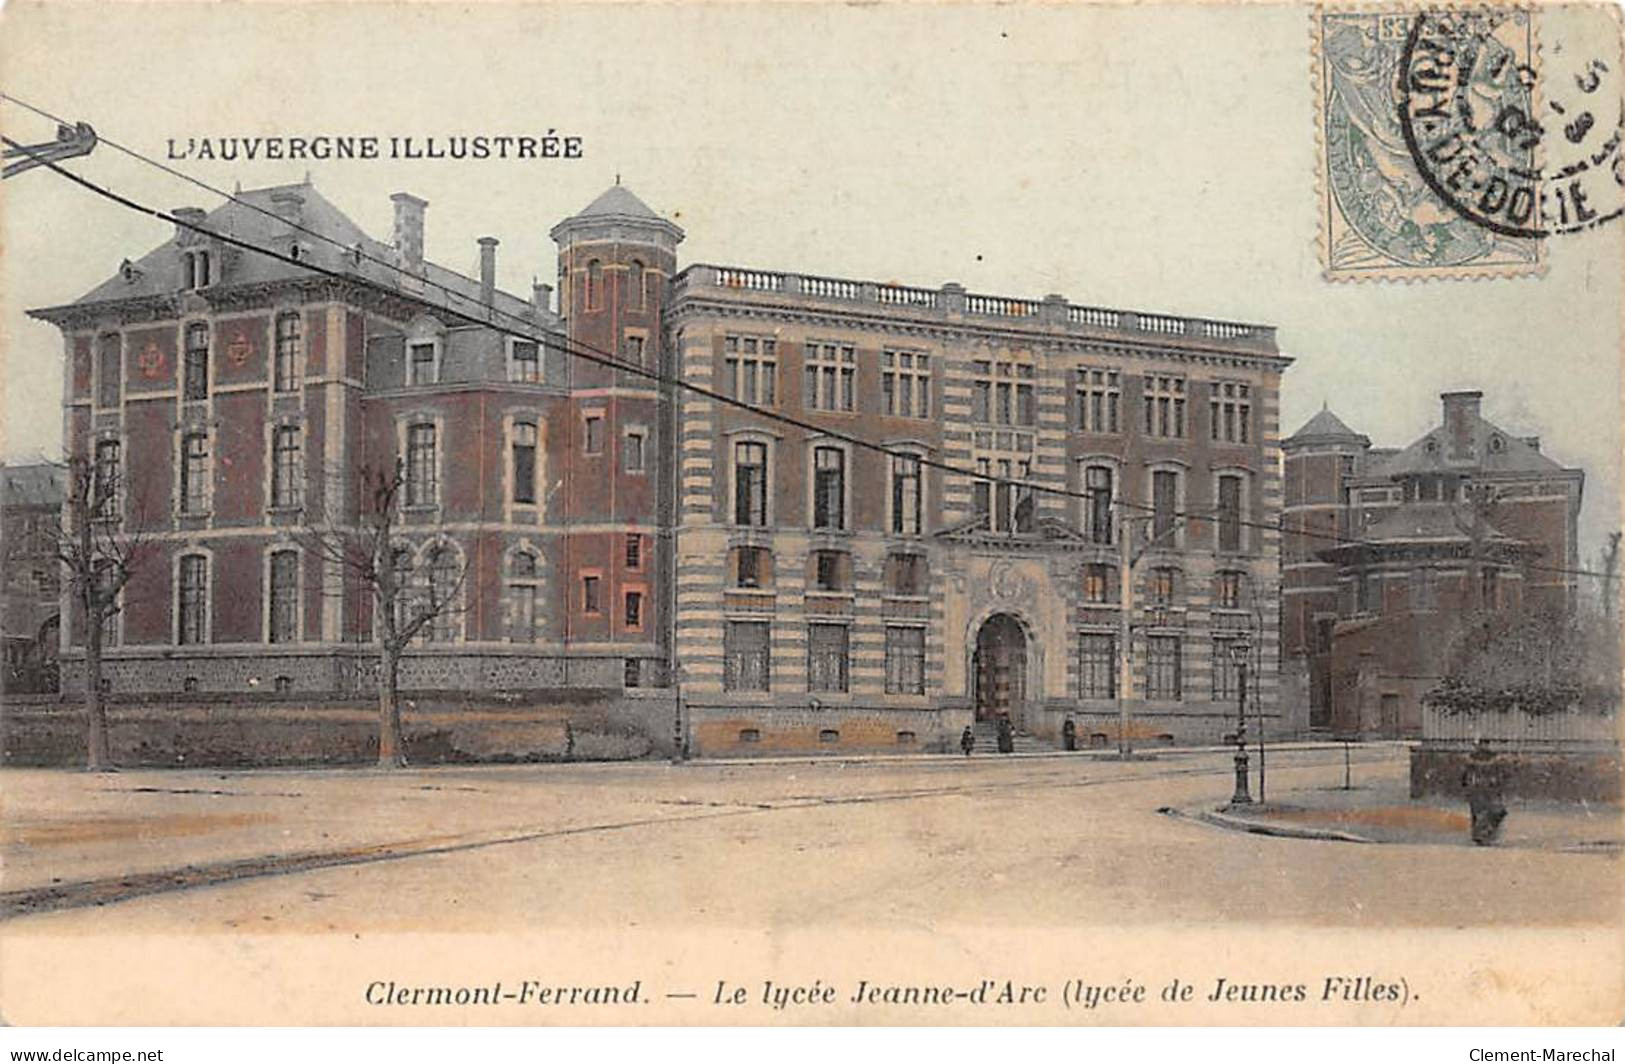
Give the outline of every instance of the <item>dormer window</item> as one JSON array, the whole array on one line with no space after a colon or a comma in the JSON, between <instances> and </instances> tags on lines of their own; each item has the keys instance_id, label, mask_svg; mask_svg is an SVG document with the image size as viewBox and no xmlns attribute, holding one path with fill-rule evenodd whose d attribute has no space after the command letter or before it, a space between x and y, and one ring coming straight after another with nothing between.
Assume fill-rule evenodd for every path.
<instances>
[{"instance_id":1,"label":"dormer window","mask_svg":"<svg viewBox=\"0 0 1625 1064\"><path fill-rule=\"evenodd\" d=\"M212 265L210 252L206 249L194 249L184 253L184 287L188 290L195 290L207 287L212 283Z\"/></svg>"}]
</instances>

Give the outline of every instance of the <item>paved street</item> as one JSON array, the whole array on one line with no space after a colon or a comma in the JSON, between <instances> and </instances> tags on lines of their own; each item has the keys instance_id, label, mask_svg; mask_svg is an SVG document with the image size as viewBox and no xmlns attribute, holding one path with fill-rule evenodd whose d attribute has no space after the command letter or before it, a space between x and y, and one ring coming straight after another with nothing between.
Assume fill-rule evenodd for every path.
<instances>
[{"instance_id":1,"label":"paved street","mask_svg":"<svg viewBox=\"0 0 1625 1064\"><path fill-rule=\"evenodd\" d=\"M1129 764L1088 757L934 759L670 765L655 763L415 769L393 775L365 771L127 772L109 776L9 770L6 891L61 889L6 925L9 930L150 932L236 930L299 932L808 925L897 926L1033 924L1246 923L1355 927L1603 924L1618 919L1618 862L1608 855L1454 845L1355 845L1239 834L1161 814L1158 807L1218 805L1232 783L1226 753L1169 753ZM1276 751L1269 764L1271 797L1342 783L1340 750ZM1390 790L1406 771L1402 749L1380 746L1356 753L1355 783ZM180 868L184 877L143 882L141 875Z\"/></svg>"}]
</instances>

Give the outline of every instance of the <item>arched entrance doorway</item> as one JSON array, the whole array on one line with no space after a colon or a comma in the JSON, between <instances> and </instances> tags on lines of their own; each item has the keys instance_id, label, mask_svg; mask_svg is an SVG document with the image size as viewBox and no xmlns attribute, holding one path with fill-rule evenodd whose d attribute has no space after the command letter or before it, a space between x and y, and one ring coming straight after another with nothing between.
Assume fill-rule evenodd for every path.
<instances>
[{"instance_id":1,"label":"arched entrance doorway","mask_svg":"<svg viewBox=\"0 0 1625 1064\"><path fill-rule=\"evenodd\" d=\"M1027 642L1025 633L1019 622L1010 614L1000 613L989 618L981 627L977 636L973 662L975 685L975 719L991 720L1001 716L1016 716L1025 697L1027 662Z\"/></svg>"}]
</instances>

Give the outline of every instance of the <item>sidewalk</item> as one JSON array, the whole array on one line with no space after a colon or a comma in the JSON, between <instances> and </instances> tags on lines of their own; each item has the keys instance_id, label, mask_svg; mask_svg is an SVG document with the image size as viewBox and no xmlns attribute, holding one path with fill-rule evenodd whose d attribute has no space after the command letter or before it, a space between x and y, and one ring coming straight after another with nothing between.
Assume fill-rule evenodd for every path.
<instances>
[{"instance_id":1,"label":"sidewalk","mask_svg":"<svg viewBox=\"0 0 1625 1064\"><path fill-rule=\"evenodd\" d=\"M1334 788L1273 792L1268 803L1236 807L1184 809L1177 812L1232 830L1331 841L1471 846L1469 814L1465 803L1434 797L1411 800L1404 780L1388 780L1348 789ZM1498 847L1617 853L1625 839L1625 822L1619 805L1509 800L1507 817Z\"/></svg>"}]
</instances>

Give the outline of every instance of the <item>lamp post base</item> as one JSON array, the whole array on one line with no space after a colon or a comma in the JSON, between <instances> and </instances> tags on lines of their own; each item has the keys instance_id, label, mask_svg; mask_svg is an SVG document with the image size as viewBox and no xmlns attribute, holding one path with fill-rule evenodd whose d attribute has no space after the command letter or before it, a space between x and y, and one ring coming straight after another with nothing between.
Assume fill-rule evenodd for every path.
<instances>
[{"instance_id":1,"label":"lamp post base","mask_svg":"<svg viewBox=\"0 0 1625 1064\"><path fill-rule=\"evenodd\" d=\"M1249 788L1249 755L1243 751L1238 751L1234 758L1235 768L1235 790L1230 802L1231 805L1249 805L1253 802Z\"/></svg>"}]
</instances>

